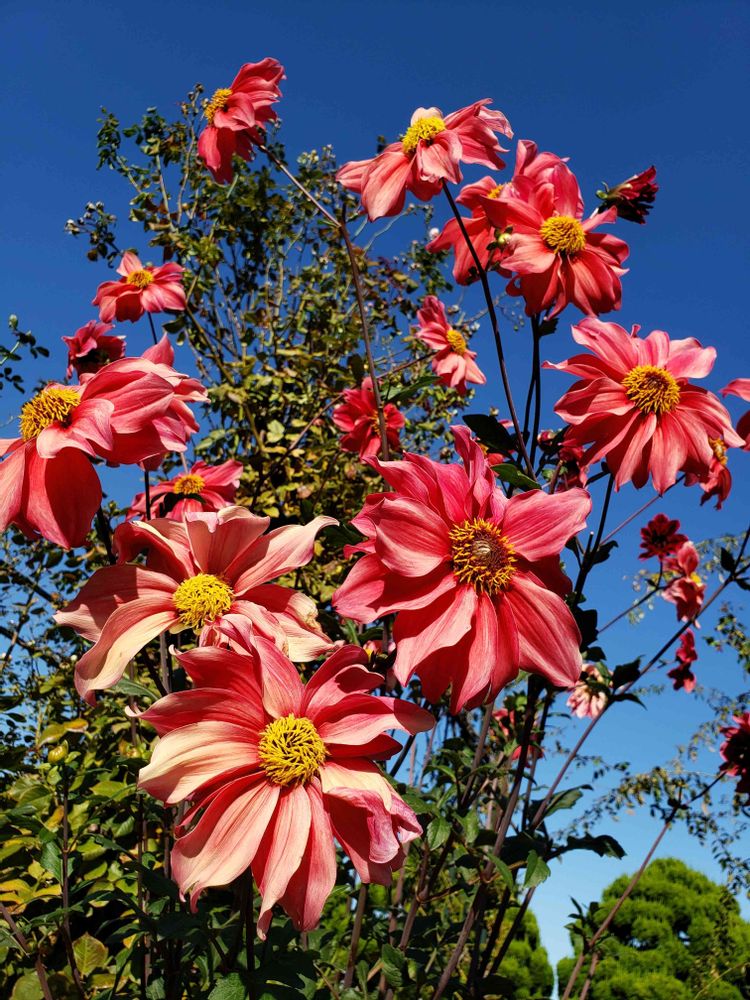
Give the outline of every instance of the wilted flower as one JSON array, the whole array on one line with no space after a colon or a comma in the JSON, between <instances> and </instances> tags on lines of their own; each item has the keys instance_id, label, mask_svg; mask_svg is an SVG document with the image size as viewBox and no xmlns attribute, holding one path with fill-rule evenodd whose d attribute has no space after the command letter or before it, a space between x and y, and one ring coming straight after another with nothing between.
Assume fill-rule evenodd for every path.
<instances>
[{"instance_id":1,"label":"wilted flower","mask_svg":"<svg viewBox=\"0 0 750 1000\"><path fill-rule=\"evenodd\" d=\"M611 207L615 208L619 217L640 224L644 224L647 216L655 200L659 187L655 182L656 176L656 166L651 166L641 173L633 176L610 189L605 184L605 190L595 192L603 203L597 211L602 212Z\"/></svg>"},{"instance_id":2,"label":"wilted flower","mask_svg":"<svg viewBox=\"0 0 750 1000\"><path fill-rule=\"evenodd\" d=\"M78 375L92 374L100 370L107 363L118 360L125 355L125 338L121 336L107 336L108 332L113 328L112 324L91 320L69 337L65 336L61 338L68 347L68 365L65 378L71 378L74 369Z\"/></svg>"}]
</instances>

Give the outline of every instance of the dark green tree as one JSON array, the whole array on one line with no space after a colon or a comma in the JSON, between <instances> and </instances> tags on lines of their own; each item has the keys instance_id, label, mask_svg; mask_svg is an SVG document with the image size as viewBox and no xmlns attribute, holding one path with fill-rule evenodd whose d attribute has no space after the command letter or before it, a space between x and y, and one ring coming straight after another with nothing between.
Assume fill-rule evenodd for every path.
<instances>
[{"instance_id":1,"label":"dark green tree","mask_svg":"<svg viewBox=\"0 0 750 1000\"><path fill-rule=\"evenodd\" d=\"M588 984L587 1000L743 1000L750 997L750 924L741 919L737 902L726 889L677 859L666 858L653 861L613 920L609 933L598 945L593 978L589 959L585 963L572 997L580 997ZM607 888L594 914L593 924L598 926L628 886L631 876L623 875ZM558 978L562 988L566 984L573 968L574 958L565 958L558 964ZM576 929L571 934L576 955L580 953L581 935Z\"/></svg>"}]
</instances>

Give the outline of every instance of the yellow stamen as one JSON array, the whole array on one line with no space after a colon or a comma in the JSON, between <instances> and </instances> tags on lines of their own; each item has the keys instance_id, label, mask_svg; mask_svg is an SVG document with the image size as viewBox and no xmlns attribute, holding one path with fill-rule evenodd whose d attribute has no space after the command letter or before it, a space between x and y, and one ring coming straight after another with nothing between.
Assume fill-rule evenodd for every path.
<instances>
[{"instance_id":1,"label":"yellow stamen","mask_svg":"<svg viewBox=\"0 0 750 1000\"><path fill-rule=\"evenodd\" d=\"M181 495L200 494L206 485L203 477L197 474L187 473L176 478L173 487L173 493Z\"/></svg>"},{"instance_id":2,"label":"yellow stamen","mask_svg":"<svg viewBox=\"0 0 750 1000\"><path fill-rule=\"evenodd\" d=\"M461 356L465 354L467 347L466 341L462 334L451 327L446 333L446 338L453 352Z\"/></svg>"},{"instance_id":3,"label":"yellow stamen","mask_svg":"<svg viewBox=\"0 0 750 1000\"><path fill-rule=\"evenodd\" d=\"M309 782L325 759L327 751L324 743L310 719L289 714L285 717L275 719L261 732L258 747L259 760L269 780L275 784L286 786Z\"/></svg>"},{"instance_id":4,"label":"yellow stamen","mask_svg":"<svg viewBox=\"0 0 750 1000\"><path fill-rule=\"evenodd\" d=\"M459 582L472 585L478 593L485 592L492 596L507 587L515 571L516 562L514 547L496 525L482 519L474 519L453 527L449 533L452 546L452 566L454 574Z\"/></svg>"},{"instance_id":5,"label":"yellow stamen","mask_svg":"<svg viewBox=\"0 0 750 1000\"><path fill-rule=\"evenodd\" d=\"M709 438L709 443L716 459L722 465L726 466L727 462L726 449L726 445L722 438Z\"/></svg>"},{"instance_id":6,"label":"yellow stamen","mask_svg":"<svg viewBox=\"0 0 750 1000\"><path fill-rule=\"evenodd\" d=\"M431 142L434 137L446 129L443 119L436 116L430 116L419 119L409 126L401 138L402 148L405 155L412 156L416 151L420 141Z\"/></svg>"},{"instance_id":7,"label":"yellow stamen","mask_svg":"<svg viewBox=\"0 0 750 1000\"><path fill-rule=\"evenodd\" d=\"M539 232L542 239L547 247L554 252L572 254L579 252L586 246L585 232L580 222L573 217L561 215L548 218L542 225Z\"/></svg>"},{"instance_id":8,"label":"yellow stamen","mask_svg":"<svg viewBox=\"0 0 750 1000\"><path fill-rule=\"evenodd\" d=\"M150 270L144 269L132 271L128 276L126 280L128 284L130 284L141 290L142 290L149 286L154 280L154 275Z\"/></svg>"},{"instance_id":9,"label":"yellow stamen","mask_svg":"<svg viewBox=\"0 0 750 1000\"><path fill-rule=\"evenodd\" d=\"M234 598L231 588L219 577L209 574L201 573L182 582L174 593L173 602L183 624L196 630L213 621L229 610Z\"/></svg>"},{"instance_id":10,"label":"yellow stamen","mask_svg":"<svg viewBox=\"0 0 750 1000\"><path fill-rule=\"evenodd\" d=\"M204 114L210 125L213 124L214 118L217 112L225 110L229 99L232 95L231 89L227 88L219 88L214 93L210 100L205 101L204 106Z\"/></svg>"},{"instance_id":11,"label":"yellow stamen","mask_svg":"<svg viewBox=\"0 0 750 1000\"><path fill-rule=\"evenodd\" d=\"M498 198L505 185L501 183L497 185L488 192L486 196L492 199Z\"/></svg>"},{"instance_id":12,"label":"yellow stamen","mask_svg":"<svg viewBox=\"0 0 750 1000\"><path fill-rule=\"evenodd\" d=\"M673 375L665 369L649 365L639 365L629 371L623 379L622 384L628 398L637 408L646 413L654 413L658 416L672 411L678 406L680 399L680 390L679 385Z\"/></svg>"},{"instance_id":13,"label":"yellow stamen","mask_svg":"<svg viewBox=\"0 0 750 1000\"><path fill-rule=\"evenodd\" d=\"M50 388L45 390L24 404L21 410L20 421L20 432L23 439L27 441L38 436L43 430L54 423L58 423L66 426L72 410L80 404L80 397L77 390L65 388L60 389Z\"/></svg>"}]
</instances>

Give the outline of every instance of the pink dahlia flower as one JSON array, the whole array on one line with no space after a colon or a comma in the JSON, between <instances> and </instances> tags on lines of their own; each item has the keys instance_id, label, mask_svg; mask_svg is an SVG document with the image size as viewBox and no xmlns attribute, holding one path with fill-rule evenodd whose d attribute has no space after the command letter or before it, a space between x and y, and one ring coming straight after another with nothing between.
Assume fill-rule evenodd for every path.
<instances>
[{"instance_id":1,"label":"pink dahlia flower","mask_svg":"<svg viewBox=\"0 0 750 1000\"><path fill-rule=\"evenodd\" d=\"M667 676L672 679L674 690L684 689L688 694L694 690L697 680L691 669L692 664L696 662L698 657L695 647L695 634L692 629L688 629L682 636L676 655L678 665L668 672Z\"/></svg>"},{"instance_id":2,"label":"pink dahlia flower","mask_svg":"<svg viewBox=\"0 0 750 1000\"><path fill-rule=\"evenodd\" d=\"M233 178L232 157L236 154L246 160L252 159L252 146L264 142L263 128L278 117L271 105L282 97L278 85L284 77L284 69L277 60L268 57L257 63L246 63L240 69L229 88L218 88L205 104L204 114L209 124L199 137L198 152L218 183L229 183Z\"/></svg>"},{"instance_id":3,"label":"pink dahlia flower","mask_svg":"<svg viewBox=\"0 0 750 1000\"><path fill-rule=\"evenodd\" d=\"M696 571L699 563L699 555L693 543L689 541L682 544L675 556L665 560L664 569L675 576L662 593L663 598L676 606L677 618L682 621L690 621L697 615L703 603L706 586Z\"/></svg>"},{"instance_id":4,"label":"pink dahlia flower","mask_svg":"<svg viewBox=\"0 0 750 1000\"><path fill-rule=\"evenodd\" d=\"M615 237L593 231L604 223L613 222L617 215L615 209L583 219L581 196L576 178L562 160L544 178L520 177L513 182L517 192L516 197L485 202L485 211L490 222L501 231L512 230L502 260L503 267L517 273L506 289L510 294L524 296L527 314L532 315L550 310L549 315L554 317L570 302L590 316L620 308L621 296L620 278L626 271L621 266L629 252L627 244Z\"/></svg>"},{"instance_id":5,"label":"pink dahlia flower","mask_svg":"<svg viewBox=\"0 0 750 1000\"><path fill-rule=\"evenodd\" d=\"M592 502L582 489L551 496L537 489L507 500L497 483L482 451L464 426L452 430L463 465L445 465L422 456L407 455L404 462L369 461L393 488L392 492L371 495L352 523L367 539L352 549L364 553L332 599L338 614L366 623L396 611L393 635L396 645L395 675L403 685L417 672L427 697L434 702L452 685L451 712L490 700L524 668L561 687L571 687L580 675L579 631L561 595L570 585L560 568L559 555L566 542L584 527Z\"/></svg>"},{"instance_id":6,"label":"pink dahlia flower","mask_svg":"<svg viewBox=\"0 0 750 1000\"><path fill-rule=\"evenodd\" d=\"M75 682L80 695L93 704L93 692L117 684L130 660L154 638L166 632L194 631L201 644L224 641L221 637L238 619L248 622L256 633L273 641L296 661L311 661L331 648L331 643L318 626L316 604L304 594L270 582L311 561L316 535L323 527L339 523L330 517L317 517L307 525L286 525L265 534L271 519L254 515L244 507L229 506L216 513L188 514L182 523L165 519L120 524L114 533L114 547L120 563L97 570L73 601L54 617L59 625L67 625L95 644L76 663ZM144 549L147 553L145 566L127 563Z\"/></svg>"},{"instance_id":7,"label":"pink dahlia flower","mask_svg":"<svg viewBox=\"0 0 750 1000\"><path fill-rule=\"evenodd\" d=\"M732 717L737 726L724 727L719 731L727 738L719 750L724 761L720 768L720 772L740 778L736 790L738 794L746 794L750 797L750 713L746 713Z\"/></svg>"},{"instance_id":8,"label":"pink dahlia flower","mask_svg":"<svg viewBox=\"0 0 750 1000\"><path fill-rule=\"evenodd\" d=\"M171 857L173 876L194 910L205 887L228 884L250 867L262 897L257 929L264 939L278 902L301 931L315 928L336 879L335 837L349 856L362 881L387 885L404 860L404 846L422 832L413 812L396 793L373 761L386 759L401 747L387 732L396 729L413 734L433 728L431 714L408 702L369 694L383 679L367 668L367 653L352 644L338 648L304 686L291 662L272 643L257 637L242 652L215 648L198 648L179 657L195 688L162 698L139 717L152 724L160 736L149 765L140 772L139 786L169 804L187 801L192 805L180 821Z\"/></svg>"},{"instance_id":9,"label":"pink dahlia flower","mask_svg":"<svg viewBox=\"0 0 750 1000\"><path fill-rule=\"evenodd\" d=\"M455 389L462 397L467 391L467 382L481 385L486 383L486 378L475 362L476 352L469 350L464 336L449 323L444 306L435 296L426 296L418 313L419 326L416 333L417 338L437 352L431 362L432 369L438 376L441 383Z\"/></svg>"},{"instance_id":10,"label":"pink dahlia flower","mask_svg":"<svg viewBox=\"0 0 750 1000\"><path fill-rule=\"evenodd\" d=\"M14 524L30 538L43 537L67 549L83 544L102 497L100 481L90 459L101 458L112 464L140 463L156 451L184 450L188 436L198 427L184 400L203 400L207 396L199 383L175 372L171 367L139 358L125 358L107 365L95 375L83 375L81 386L65 386L52 383L21 407L20 438L0 441L0 456L5 456L0 466L0 531Z\"/></svg>"},{"instance_id":11,"label":"pink dahlia flower","mask_svg":"<svg viewBox=\"0 0 750 1000\"><path fill-rule=\"evenodd\" d=\"M605 689L606 683L600 671L594 665L586 665L567 700L567 704L573 714L579 718L597 718L606 708L608 701L608 693Z\"/></svg>"},{"instance_id":12,"label":"pink dahlia flower","mask_svg":"<svg viewBox=\"0 0 750 1000\"><path fill-rule=\"evenodd\" d=\"M729 394L735 395L746 401L750 402L750 378L739 378L733 380L725 387L721 391L722 396ZM740 437L744 439L744 450L750 450L750 410L739 419L737 426L737 431Z\"/></svg>"},{"instance_id":13,"label":"pink dahlia flower","mask_svg":"<svg viewBox=\"0 0 750 1000\"><path fill-rule=\"evenodd\" d=\"M588 318L572 328L574 340L594 353L580 354L558 364L545 363L545 367L567 372L581 378L558 402L554 410L571 425L565 437L571 444L590 445L582 460L587 466L605 457L618 489L630 480L638 488L644 486L650 474L655 488L660 494L673 485L680 469L706 476L714 453L708 439L721 437L732 447L742 443L732 428L729 414L714 394L689 382L689 378L704 378L712 369L716 354L714 348L704 348L693 338L672 341L664 331L655 331L640 339L636 325L631 334L617 324Z\"/></svg>"},{"instance_id":14,"label":"pink dahlia flower","mask_svg":"<svg viewBox=\"0 0 750 1000\"><path fill-rule=\"evenodd\" d=\"M679 533L680 521L676 519L671 519L662 513L656 515L640 530L641 538L641 548L640 559L647 559L656 555L661 562L668 556L675 554L688 539L686 535Z\"/></svg>"},{"instance_id":15,"label":"pink dahlia flower","mask_svg":"<svg viewBox=\"0 0 750 1000\"><path fill-rule=\"evenodd\" d=\"M727 450L725 442L721 438L709 439L713 454L708 470L701 475L689 471L685 477L685 485L690 486L698 484L703 492L700 502L701 506L716 496L716 509L720 510L732 489L732 476L728 467Z\"/></svg>"},{"instance_id":16,"label":"pink dahlia flower","mask_svg":"<svg viewBox=\"0 0 750 1000\"><path fill-rule=\"evenodd\" d=\"M332 419L338 429L345 432L340 444L345 451L356 452L364 459L376 455L381 448L380 424L372 386L372 381L368 375L363 381L361 387L344 390L344 402L333 408ZM405 426L405 417L393 404L386 403L383 408L388 445L393 450L400 450L400 430Z\"/></svg>"},{"instance_id":17,"label":"pink dahlia flower","mask_svg":"<svg viewBox=\"0 0 750 1000\"><path fill-rule=\"evenodd\" d=\"M494 133L499 132L511 138L512 129L502 112L487 109L490 99L484 99L445 117L438 108L418 108L412 116L409 127L399 141L389 145L373 159L346 163L337 173L337 179L344 187L361 195L362 204L371 221L384 216L396 215L402 210L407 190L426 202L441 191L443 182L458 183L462 180L460 162L479 164L500 169L505 165L499 154L506 151L501 148Z\"/></svg>"},{"instance_id":18,"label":"pink dahlia flower","mask_svg":"<svg viewBox=\"0 0 750 1000\"><path fill-rule=\"evenodd\" d=\"M65 378L71 379L74 369L78 375L95 373L108 363L118 360L125 355L125 338L121 336L107 336L108 332L113 328L112 324L99 322L92 320L76 331L73 336L61 338L68 347L68 365Z\"/></svg>"},{"instance_id":19,"label":"pink dahlia flower","mask_svg":"<svg viewBox=\"0 0 750 1000\"><path fill-rule=\"evenodd\" d=\"M499 262L508 237L488 218L485 208L488 200L500 199L505 200L523 196L516 181L523 176L538 182L548 179L554 167L565 162L554 154L546 152L539 153L536 144L528 140L519 140L517 147L515 172L511 181L499 184L495 178L488 176L473 184L465 186L455 200L471 211L471 216L463 218L464 227L475 252L485 270L494 270L506 277L510 277L510 272L500 266ZM443 228L442 232L427 245L427 250L433 252L452 249L454 253L453 277L460 284L468 284L478 279L475 262L456 219L450 219ZM580 212L584 208L581 201Z\"/></svg>"},{"instance_id":20,"label":"pink dahlia flower","mask_svg":"<svg viewBox=\"0 0 750 1000\"><path fill-rule=\"evenodd\" d=\"M144 266L135 254L126 251L116 272L123 277L117 281L107 281L100 284L92 304L99 306L101 322L109 323L115 319L121 322L126 320L137 321L145 312L180 311L186 309L186 300L182 282L183 267L175 263L168 263L161 266Z\"/></svg>"},{"instance_id":21,"label":"pink dahlia flower","mask_svg":"<svg viewBox=\"0 0 750 1000\"><path fill-rule=\"evenodd\" d=\"M229 460L217 466L210 466L200 460L187 471L169 480L156 483L150 487L151 516L155 518L164 517L179 521L184 520L186 514L215 511L233 503L239 483L243 467L241 462ZM128 519L147 517L145 493L139 493L134 499L127 515Z\"/></svg>"},{"instance_id":22,"label":"pink dahlia flower","mask_svg":"<svg viewBox=\"0 0 750 1000\"><path fill-rule=\"evenodd\" d=\"M605 190L596 192L603 204L598 211L602 212L611 207L615 208L619 217L640 224L645 224L646 218L652 207L659 188L656 182L656 168L652 166L641 173L633 176L611 189L605 186Z\"/></svg>"}]
</instances>

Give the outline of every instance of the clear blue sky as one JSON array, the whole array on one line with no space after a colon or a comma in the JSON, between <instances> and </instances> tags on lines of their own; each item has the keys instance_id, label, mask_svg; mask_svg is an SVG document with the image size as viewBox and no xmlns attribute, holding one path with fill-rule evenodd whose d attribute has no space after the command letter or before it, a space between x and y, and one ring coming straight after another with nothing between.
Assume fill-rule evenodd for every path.
<instances>
[{"instance_id":1,"label":"clear blue sky","mask_svg":"<svg viewBox=\"0 0 750 1000\"><path fill-rule=\"evenodd\" d=\"M716 390L733 377L750 374L746 293L748 266L747 213L748 155L746 119L750 9L746 3L610 3L384 2L367 5L344 3L163 2L152 4L6 2L2 5L0 115L5 125L0 180L3 237L0 246L0 314L16 313L50 347L95 314L88 304L105 268L86 263L83 246L64 234L63 226L89 199L121 204L122 190L111 174L95 172L96 118L103 103L127 123L152 104L168 114L191 85L200 79L209 90L228 84L240 63L275 55L287 68L281 112L289 155L330 141L342 160L368 156L379 133L394 138L403 131L415 106L435 104L447 112L486 96L508 115L518 138L533 138L544 148L570 157L589 207L601 182L615 183L655 162L662 188L648 226L621 225L617 232L632 245L619 320L716 345L720 356L708 386ZM657 827L636 815L615 830L631 854L621 865L579 854L539 893L537 909L546 945L555 960L566 951L566 934L560 930L570 893L589 900L620 871L636 868ZM644 767L660 761L705 717L703 705L671 690L648 714L633 705L605 724L596 747ZM746 455L731 456L736 488L723 513L699 512L696 492L678 489L654 508L679 516L695 537L742 529L750 502ZM634 646L652 652L673 617L666 607L655 625L612 633L612 663L629 657ZM626 585L615 586L634 564L620 557L595 579L605 611L618 612L629 597ZM705 653L698 668L706 682L736 687L738 674L730 659ZM663 848L714 874L711 858L675 833ZM510 335L509 352L520 386L527 370L525 333ZM546 341L546 356L557 361L569 353L568 310L556 336ZM547 401L554 402L570 380L550 372L544 384ZM619 520L647 497L625 490L613 515ZM493 371L489 342L481 333L477 341L485 370ZM0 426L18 407L17 399L0 400ZM132 348L147 344L147 328L138 326L131 334ZM39 372L59 378L62 355ZM479 398L485 406L497 401L496 383ZM623 534L623 550L631 555L636 533ZM736 416L744 407L737 401L729 403Z\"/></svg>"}]
</instances>

